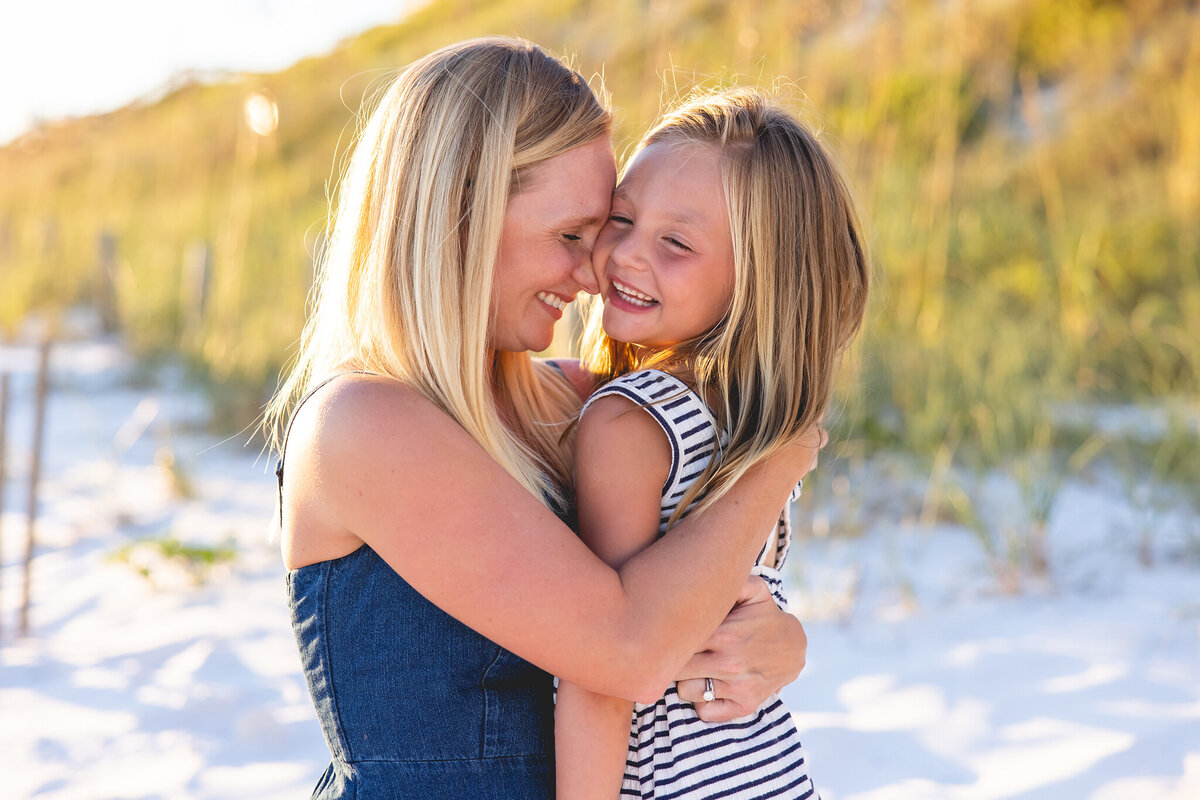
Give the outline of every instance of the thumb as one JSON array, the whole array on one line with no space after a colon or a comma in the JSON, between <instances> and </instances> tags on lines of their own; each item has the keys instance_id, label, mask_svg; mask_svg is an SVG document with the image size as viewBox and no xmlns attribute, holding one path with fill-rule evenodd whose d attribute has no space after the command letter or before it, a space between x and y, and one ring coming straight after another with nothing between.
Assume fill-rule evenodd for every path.
<instances>
[{"instance_id":1,"label":"thumb","mask_svg":"<svg viewBox=\"0 0 1200 800\"><path fill-rule=\"evenodd\" d=\"M766 584L762 579L755 575L751 575L743 585L737 598L735 605L741 605L768 601L772 599L768 588Z\"/></svg>"}]
</instances>

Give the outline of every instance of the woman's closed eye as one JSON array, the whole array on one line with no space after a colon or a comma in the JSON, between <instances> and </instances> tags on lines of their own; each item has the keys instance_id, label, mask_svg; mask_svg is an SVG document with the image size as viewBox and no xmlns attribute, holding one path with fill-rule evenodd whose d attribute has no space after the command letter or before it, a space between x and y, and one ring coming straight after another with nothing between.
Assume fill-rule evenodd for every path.
<instances>
[{"instance_id":1,"label":"woman's closed eye","mask_svg":"<svg viewBox=\"0 0 1200 800\"><path fill-rule=\"evenodd\" d=\"M595 235L584 232L581 233L563 233L561 237L566 247L574 249L581 248L590 254L595 241Z\"/></svg>"},{"instance_id":2,"label":"woman's closed eye","mask_svg":"<svg viewBox=\"0 0 1200 800\"><path fill-rule=\"evenodd\" d=\"M609 216L609 222L617 224L628 225L632 225L632 219L625 214L615 213Z\"/></svg>"}]
</instances>

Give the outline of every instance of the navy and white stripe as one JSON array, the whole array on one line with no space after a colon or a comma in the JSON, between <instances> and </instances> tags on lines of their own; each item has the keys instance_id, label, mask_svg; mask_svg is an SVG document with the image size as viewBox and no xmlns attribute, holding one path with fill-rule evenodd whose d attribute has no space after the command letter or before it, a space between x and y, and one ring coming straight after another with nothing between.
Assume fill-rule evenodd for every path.
<instances>
[{"instance_id":1,"label":"navy and white stripe","mask_svg":"<svg viewBox=\"0 0 1200 800\"><path fill-rule=\"evenodd\" d=\"M705 723L699 719L692 704L680 699L673 684L654 705L635 704L631 725L630 742L621 797L663 800L729 800L768 799L807 800L818 797L809 778L799 734L785 705L774 695L753 714L725 723ZM703 471L725 438L718 434L715 418L703 400L681 380L659 370L644 370L619 377L593 393L588 404L605 395L620 395L635 401L662 426L672 449L671 469L662 489L659 534L666 532L666 524L684 494ZM769 533L752 572L765 580L778 606L787 609L780 570L790 545L791 531L786 507Z\"/></svg>"}]
</instances>

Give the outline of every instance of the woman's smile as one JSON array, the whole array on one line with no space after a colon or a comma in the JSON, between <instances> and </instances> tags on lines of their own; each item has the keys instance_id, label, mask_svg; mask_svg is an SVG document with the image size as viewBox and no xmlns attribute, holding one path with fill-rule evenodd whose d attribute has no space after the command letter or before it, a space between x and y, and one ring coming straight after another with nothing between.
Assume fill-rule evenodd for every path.
<instances>
[{"instance_id":1,"label":"woman's smile","mask_svg":"<svg viewBox=\"0 0 1200 800\"><path fill-rule=\"evenodd\" d=\"M555 322L561 319L565 307L582 291L594 293L597 288L591 265L592 246L607 215L617 172L608 138L601 137L546 160L527 179L524 188L508 200L494 275L492 306L494 312L490 345L496 349L517 352L546 350L553 340Z\"/></svg>"},{"instance_id":2,"label":"woman's smile","mask_svg":"<svg viewBox=\"0 0 1200 800\"><path fill-rule=\"evenodd\" d=\"M565 300L556 294L543 291L536 294L537 299L550 308L558 312L557 317L561 317L561 313L567 304L573 301L573 297Z\"/></svg>"}]
</instances>

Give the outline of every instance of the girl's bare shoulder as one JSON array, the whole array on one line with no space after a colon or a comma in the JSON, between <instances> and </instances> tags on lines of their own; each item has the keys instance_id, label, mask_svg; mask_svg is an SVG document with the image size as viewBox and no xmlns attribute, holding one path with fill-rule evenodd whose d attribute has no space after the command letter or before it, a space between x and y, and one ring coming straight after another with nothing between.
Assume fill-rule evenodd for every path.
<instances>
[{"instance_id":1,"label":"girl's bare shoulder","mask_svg":"<svg viewBox=\"0 0 1200 800\"><path fill-rule=\"evenodd\" d=\"M672 459L669 442L662 428L638 402L622 395L608 394L598 398L590 404L580 420L576 446L576 476L619 469L628 476L660 483L667 477Z\"/></svg>"}]
</instances>

